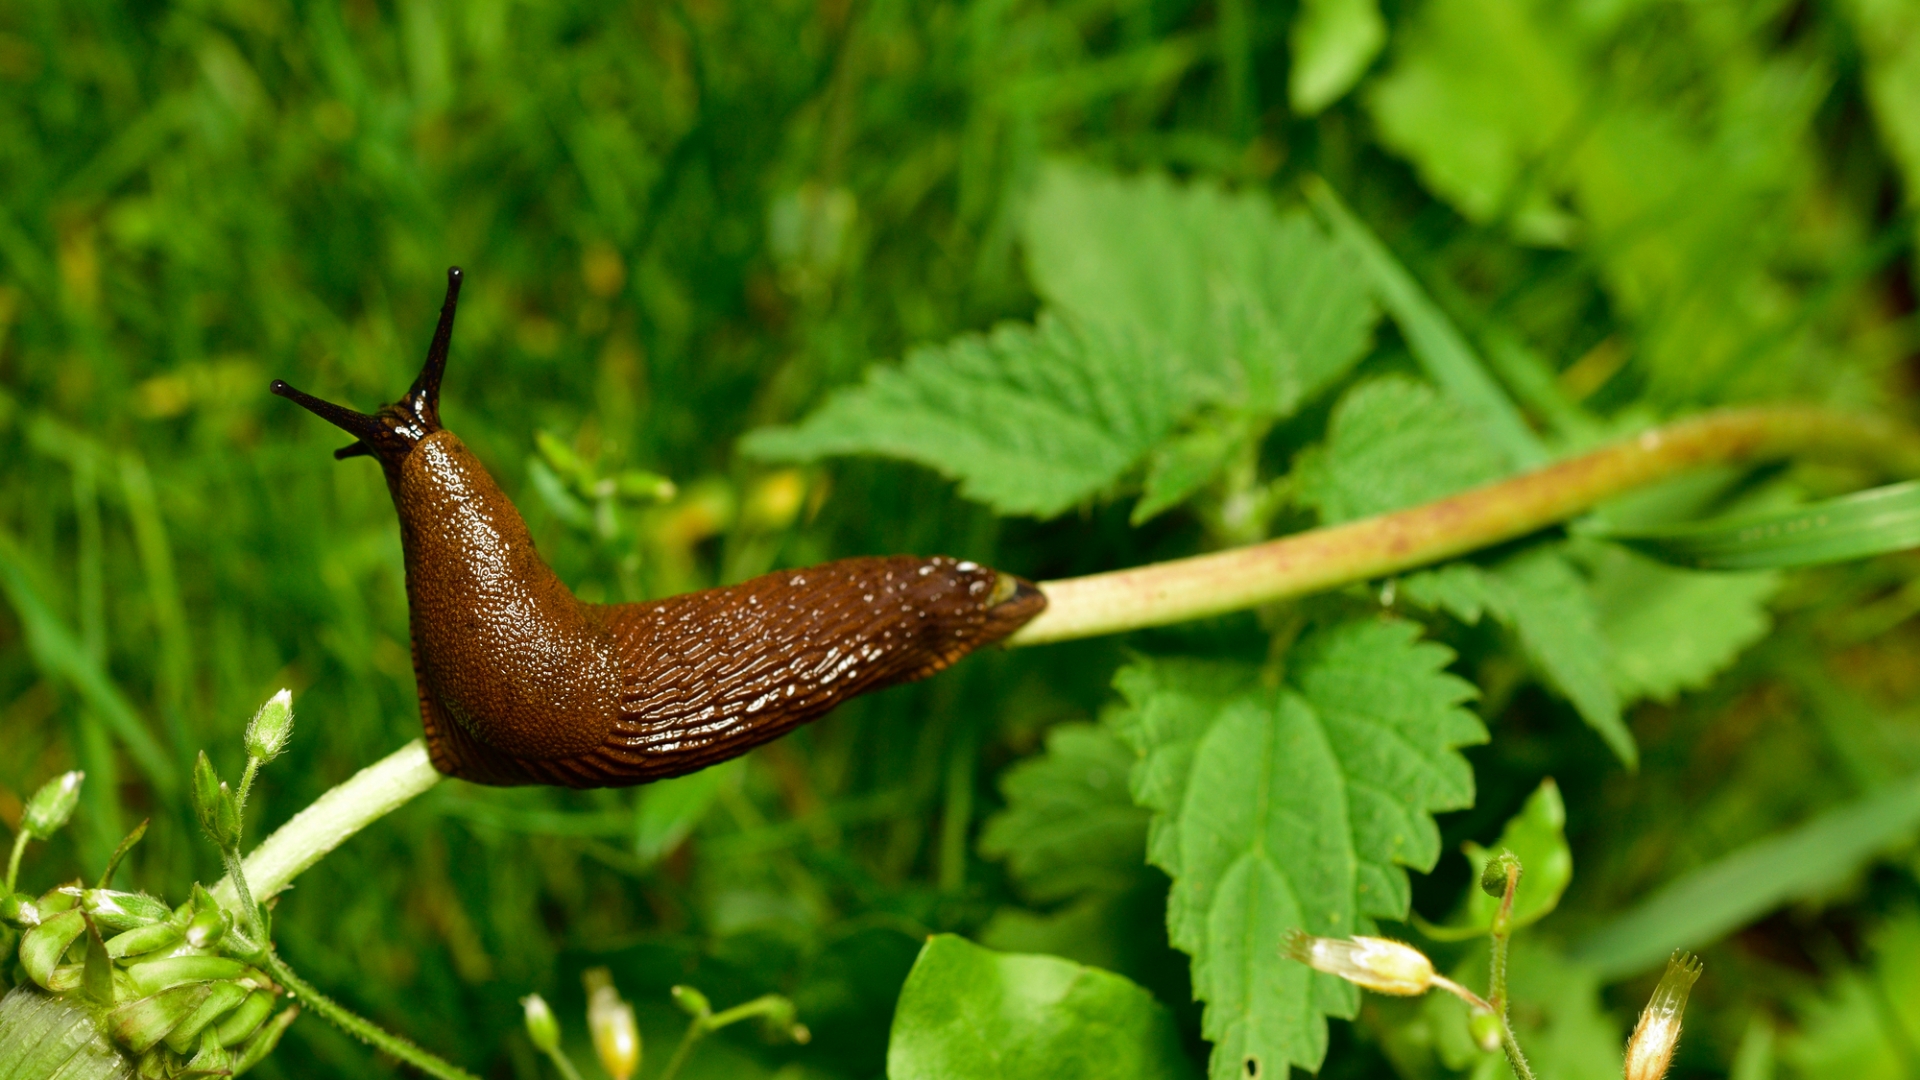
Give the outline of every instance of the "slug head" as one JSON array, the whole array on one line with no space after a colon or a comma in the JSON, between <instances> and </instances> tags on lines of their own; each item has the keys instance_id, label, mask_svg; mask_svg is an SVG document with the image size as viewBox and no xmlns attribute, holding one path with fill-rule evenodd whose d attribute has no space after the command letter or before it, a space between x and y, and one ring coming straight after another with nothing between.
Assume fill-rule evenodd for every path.
<instances>
[{"instance_id":1,"label":"slug head","mask_svg":"<svg viewBox=\"0 0 1920 1080\"><path fill-rule=\"evenodd\" d=\"M369 415L306 394L282 380L274 380L269 388L274 394L285 397L356 437L355 442L334 452L337 459L366 455L378 457L389 470L398 466L421 440L442 429L438 409L440 386L447 359L458 297L464 274L459 267L449 267L447 274L447 291L425 362L406 395Z\"/></svg>"}]
</instances>

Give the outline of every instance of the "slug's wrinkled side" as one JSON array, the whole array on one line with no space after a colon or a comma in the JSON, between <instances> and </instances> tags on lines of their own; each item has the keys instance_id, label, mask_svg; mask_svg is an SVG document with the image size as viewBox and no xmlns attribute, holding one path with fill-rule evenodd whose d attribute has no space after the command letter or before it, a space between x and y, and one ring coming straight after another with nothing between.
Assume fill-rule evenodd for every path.
<instances>
[{"instance_id":1,"label":"slug's wrinkled side","mask_svg":"<svg viewBox=\"0 0 1920 1080\"><path fill-rule=\"evenodd\" d=\"M462 275L455 267L425 366L405 397L369 416L322 401L275 380L271 388L357 437L335 457L370 455L380 460L402 527L414 662L429 753L440 772L480 783L619 787L682 774L733 757L823 714L855 694L927 676L1020 627L1045 607L1045 597L1027 581L969 562L906 556L859 558L770 574L740 584L640 604L602 605L580 603L541 558L519 513L470 450L438 421L438 398Z\"/></svg>"}]
</instances>

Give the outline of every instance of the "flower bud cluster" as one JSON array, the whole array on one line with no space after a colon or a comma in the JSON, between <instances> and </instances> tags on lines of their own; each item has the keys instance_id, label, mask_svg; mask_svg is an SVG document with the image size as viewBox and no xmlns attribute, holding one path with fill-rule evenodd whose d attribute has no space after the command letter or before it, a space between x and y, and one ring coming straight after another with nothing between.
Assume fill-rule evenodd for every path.
<instances>
[{"instance_id":1,"label":"flower bud cluster","mask_svg":"<svg viewBox=\"0 0 1920 1080\"><path fill-rule=\"evenodd\" d=\"M163 1080L195 1073L239 1075L271 1051L298 1009L277 1010L282 991L267 975L231 951L238 945L252 950L230 931L232 921L199 886L190 900L174 909L148 894L82 886L76 883L55 888L38 897L9 896L0 913L8 925L22 932L18 953L19 967L41 991L100 1017L100 1028L134 1063L133 1075L146 1080Z\"/></svg>"}]
</instances>

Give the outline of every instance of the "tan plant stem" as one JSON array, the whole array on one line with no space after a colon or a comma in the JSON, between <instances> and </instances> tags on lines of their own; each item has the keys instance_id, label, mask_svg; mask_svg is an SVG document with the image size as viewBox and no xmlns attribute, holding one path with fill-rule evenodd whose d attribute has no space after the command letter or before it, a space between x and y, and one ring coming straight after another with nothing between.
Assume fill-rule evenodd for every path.
<instances>
[{"instance_id":1,"label":"tan plant stem","mask_svg":"<svg viewBox=\"0 0 1920 1080\"><path fill-rule=\"evenodd\" d=\"M1605 500L1701 467L1805 454L1853 460L1896 474L1920 474L1920 436L1887 420L1809 408L1781 407L1720 411L1660 428L1568 460L1420 507L1208 555L1041 584L1051 603L1045 612L1008 640L1010 645L1032 645L1122 632L1230 612L1400 572L1503 542L1568 519ZM291 880L353 834L438 783L422 741L415 740L325 794L274 833L245 860L245 872L261 903L283 890ZM222 880L213 893L224 906L238 909L232 883Z\"/></svg>"},{"instance_id":2,"label":"tan plant stem","mask_svg":"<svg viewBox=\"0 0 1920 1080\"><path fill-rule=\"evenodd\" d=\"M1719 411L1659 428L1576 457L1429 504L1240 548L1097 575L1040 583L1050 607L1007 641L1012 646L1040 644L1116 633L1227 613L1402 572L1498 544L1567 520L1611 498L1694 469L1719 464L1752 462L1803 454L1852 459L1899 474L1920 474L1920 436L1885 420L1798 406Z\"/></svg>"}]
</instances>

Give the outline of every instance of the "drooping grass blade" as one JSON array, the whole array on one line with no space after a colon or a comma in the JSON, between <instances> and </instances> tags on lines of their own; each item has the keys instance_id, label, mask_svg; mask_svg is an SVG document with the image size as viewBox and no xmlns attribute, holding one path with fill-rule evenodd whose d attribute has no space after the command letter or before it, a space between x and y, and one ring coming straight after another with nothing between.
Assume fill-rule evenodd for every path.
<instances>
[{"instance_id":1,"label":"drooping grass blade","mask_svg":"<svg viewBox=\"0 0 1920 1080\"><path fill-rule=\"evenodd\" d=\"M1708 570L1747 570L1815 565L1843 561L1920 547L1920 480L1877 488L1792 509L1746 514L1667 528L1599 534L1652 557L1675 565Z\"/></svg>"}]
</instances>

